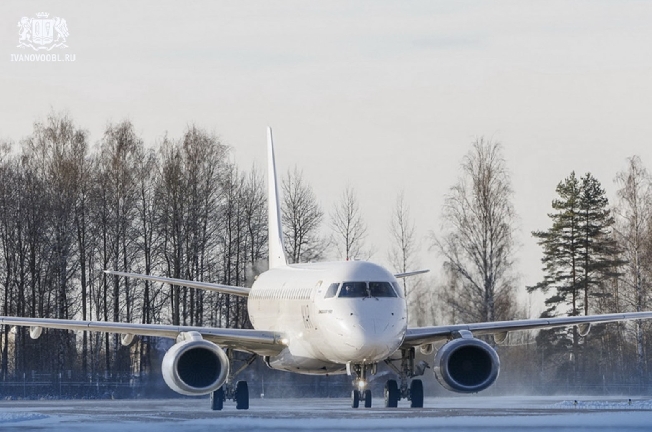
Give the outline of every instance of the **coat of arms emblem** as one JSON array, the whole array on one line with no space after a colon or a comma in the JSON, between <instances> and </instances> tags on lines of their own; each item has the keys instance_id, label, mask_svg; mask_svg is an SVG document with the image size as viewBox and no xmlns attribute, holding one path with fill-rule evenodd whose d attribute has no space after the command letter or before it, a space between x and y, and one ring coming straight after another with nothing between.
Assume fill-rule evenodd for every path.
<instances>
[{"instance_id":1,"label":"coat of arms emblem","mask_svg":"<svg viewBox=\"0 0 652 432\"><path fill-rule=\"evenodd\" d=\"M49 14L44 12L38 12L34 18L24 17L18 22L19 32L19 48L31 48L37 51L41 50L45 50L49 51L54 48L67 48L66 41L69 35L66 20L59 17L49 18Z\"/></svg>"}]
</instances>

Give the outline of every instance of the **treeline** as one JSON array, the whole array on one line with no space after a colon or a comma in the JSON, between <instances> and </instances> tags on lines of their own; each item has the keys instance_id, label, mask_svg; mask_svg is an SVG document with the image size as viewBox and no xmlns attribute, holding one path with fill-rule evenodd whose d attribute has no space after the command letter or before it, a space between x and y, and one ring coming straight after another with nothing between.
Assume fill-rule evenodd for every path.
<instances>
[{"instance_id":1,"label":"treeline","mask_svg":"<svg viewBox=\"0 0 652 432\"><path fill-rule=\"evenodd\" d=\"M610 204L602 184L589 172L578 178L574 172L558 184L553 202L549 228L531 233L542 247L544 278L540 283L528 288L528 292L541 291L546 296L543 317L568 316L652 310L652 181L640 158L635 156L628 159L626 168L615 177L617 202ZM511 183L500 144L478 139L461 164L462 175L446 196L441 234L433 235L433 246L444 259L445 276L438 292L448 322L507 320L527 317L515 300L518 278L515 267L517 220L514 210ZM550 385L572 390L581 384L598 387L616 384L631 384L646 388L649 384L649 355L652 351L652 338L647 336L652 325L648 320L628 323L565 328L539 331L534 340L530 334L514 334L499 351L509 357L510 367L520 370L522 380L532 386Z\"/></svg>"},{"instance_id":2,"label":"treeline","mask_svg":"<svg viewBox=\"0 0 652 432\"><path fill-rule=\"evenodd\" d=\"M164 136L154 149L145 144L129 121L108 124L101 138L91 145L88 133L65 114L54 113L35 123L32 133L18 143L0 142L0 299L1 315L244 328L250 326L244 298L105 275L106 269L246 286L267 266L267 202L264 176L255 168L243 172L229 159L229 148L214 135L192 125L179 137ZM579 178L573 173L559 183L550 215L550 227L533 233L543 250L544 281L528 289L546 294L544 317L652 310L652 189L650 177L639 158L633 156L616 178L617 202L610 204L601 183L588 173ZM445 197L440 230L432 234L430 247L439 253L444 263L443 277L406 279L410 326L527 318L518 300L519 276L516 266L518 249L518 223L510 177L500 144L478 138L460 164L460 175ZM570 389L575 385L648 384L648 354L652 348L649 322L596 326L584 337L584 329L571 328L511 335L498 350L505 362L501 381L526 383L531 388L561 384ZM37 341L30 338L29 329L2 327L1 379L11 380L35 373L83 379L133 374L142 377L158 371L164 340L142 337L123 347L120 335L46 330ZM295 168L282 177L282 208L286 253L290 262L320 261L329 253L340 259L368 258L372 254L365 244L367 228L354 188L348 185L326 216L300 170ZM401 192L388 216L390 245L387 258L394 272L405 272L421 268L419 258L420 243L409 206Z\"/></svg>"},{"instance_id":3,"label":"treeline","mask_svg":"<svg viewBox=\"0 0 652 432\"><path fill-rule=\"evenodd\" d=\"M601 313L636 312L652 310L652 181L638 156L627 159L627 168L615 176L617 202L611 205L600 182L588 172L579 178L573 173L559 183L556 190L558 197L552 202L551 227L546 230L533 232L543 250L544 280L528 290L540 290L546 295L544 317L564 315L574 316ZM648 337L652 324L648 320L597 326L584 336L588 328L578 327L541 331L536 338L543 360L556 368L554 377L564 379L573 387L581 382L594 384L615 383L637 384L646 389L651 382L649 375L649 355L652 351L652 338Z\"/></svg>"},{"instance_id":4,"label":"treeline","mask_svg":"<svg viewBox=\"0 0 652 432\"><path fill-rule=\"evenodd\" d=\"M249 285L267 253L266 199L262 177L255 169L244 173L228 160L229 150L217 137L191 125L180 138L165 136L156 150L146 147L129 121L109 124L99 142L91 146L87 132L76 125L68 115L52 114L44 121L35 123L33 132L16 146L4 142L0 153L0 259L2 315L226 327L245 327L249 326L244 298L115 277L102 272L106 269L165 275L176 278L211 281L231 285ZM120 335L97 333L76 335L69 331L46 330L38 341L31 340L27 329L3 327L1 372L4 379L11 372L59 373L70 369L84 375L149 372L155 339L141 338L130 348L122 347Z\"/></svg>"}]
</instances>

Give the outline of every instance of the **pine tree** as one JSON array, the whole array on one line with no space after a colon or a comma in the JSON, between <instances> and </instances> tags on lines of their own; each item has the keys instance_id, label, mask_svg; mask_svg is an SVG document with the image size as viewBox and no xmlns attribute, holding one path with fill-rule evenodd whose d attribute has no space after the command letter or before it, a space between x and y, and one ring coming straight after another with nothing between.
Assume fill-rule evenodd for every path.
<instances>
[{"instance_id":1,"label":"pine tree","mask_svg":"<svg viewBox=\"0 0 652 432\"><path fill-rule=\"evenodd\" d=\"M538 243L544 250L542 261L545 273L544 280L535 286L527 288L529 292L539 289L547 294L550 288L555 288L556 292L546 300L547 309L543 316L556 316L558 304L570 304L569 316L579 315L578 303L580 246L581 239L580 226L580 184L573 171L570 176L557 185L556 191L560 198L552 201L552 207L557 212L548 214L552 221L552 227L546 231L536 231L531 234L539 239Z\"/></svg>"},{"instance_id":2,"label":"pine tree","mask_svg":"<svg viewBox=\"0 0 652 432\"><path fill-rule=\"evenodd\" d=\"M601 297L607 295L604 291L604 282L615 277L619 276L618 268L624 263L619 257L621 252L613 235L613 228L615 221L609 208L609 203L604 190L597 179L588 173L582 178L580 206L581 213L580 228L582 238L580 251L582 258L580 263L581 275L580 283L582 287L584 314L589 315L589 297Z\"/></svg>"},{"instance_id":3,"label":"pine tree","mask_svg":"<svg viewBox=\"0 0 652 432\"><path fill-rule=\"evenodd\" d=\"M619 252L612 234L614 220L610 213L608 200L598 180L588 173L579 180L573 171L570 176L558 184L556 191L559 197L551 202L555 212L549 214L553 226L546 231L536 231L532 233L544 251L542 261L545 274L543 281L532 287L528 287L529 292L540 290L547 294L554 290L545 301L548 308L541 317L551 317L566 313L570 316L587 315L591 312L590 298L604 296L604 283L618 275L617 268L623 263L618 258ZM566 353L569 344L562 341L552 342L562 333L566 332L567 340L572 339L571 364L567 364L560 370L566 370L574 379L578 377L578 360L582 347L578 330L575 326L570 330L557 330L542 332L538 340L540 344L546 344L545 350L549 353Z\"/></svg>"}]
</instances>

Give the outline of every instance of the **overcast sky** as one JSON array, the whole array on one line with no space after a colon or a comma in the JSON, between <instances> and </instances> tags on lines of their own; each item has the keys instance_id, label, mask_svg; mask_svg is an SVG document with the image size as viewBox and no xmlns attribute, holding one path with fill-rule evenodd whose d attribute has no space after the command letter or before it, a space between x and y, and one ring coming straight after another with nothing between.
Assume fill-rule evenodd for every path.
<instances>
[{"instance_id":1,"label":"overcast sky","mask_svg":"<svg viewBox=\"0 0 652 432\"><path fill-rule=\"evenodd\" d=\"M386 263L388 218L398 192L404 190L424 245L421 266L440 271L436 255L426 253L428 232L439 230L443 198L459 174L459 165L474 138L482 136L502 142L513 183L515 205L520 217L520 269L523 286L539 282L541 250L529 234L534 229L547 229L555 186L574 169L580 175L589 171L602 182L613 202L616 189L612 179L626 166L626 158L638 154L652 170L652 2L642 1L312 1L113 1L109 2L4 0L0 5L0 139L19 140L31 132L33 121L44 118L51 109L69 112L78 125L90 131L92 143L98 141L107 122L129 118L147 143L154 145L166 131L178 138L190 122L219 135L233 150L232 155L242 168L265 167L265 126L273 126L280 172L298 165L328 213L348 183L356 189L369 230L368 244L378 250L371 260ZM38 11L65 19L69 30L68 49L55 48L50 53L75 54L75 62L15 62L10 55L34 53L18 46L18 23L22 17L34 17Z\"/></svg>"}]
</instances>

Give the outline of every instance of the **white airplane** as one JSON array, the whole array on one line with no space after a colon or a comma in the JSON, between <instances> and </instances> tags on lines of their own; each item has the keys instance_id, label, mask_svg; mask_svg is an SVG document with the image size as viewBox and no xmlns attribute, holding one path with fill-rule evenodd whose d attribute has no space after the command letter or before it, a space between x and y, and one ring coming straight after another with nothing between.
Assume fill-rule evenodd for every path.
<instances>
[{"instance_id":1,"label":"white airplane","mask_svg":"<svg viewBox=\"0 0 652 432\"><path fill-rule=\"evenodd\" d=\"M162 370L164 380L170 388L184 395L211 395L211 409L221 410L225 400L235 400L237 409L249 409L248 387L246 381L235 381L236 376L260 355L270 368L303 374L347 374L353 377L352 407L372 407L372 396L368 386L369 376L376 374L378 363L385 363L397 376L385 382L385 407L396 407L400 399L407 399L414 408L423 407L423 385L419 378L429 366L426 362L415 363L416 350L431 357L435 378L448 390L464 393L476 393L495 383L501 363L495 349L476 336L493 335L496 344L504 341L508 332L576 325L581 335L586 335L593 323L652 318L652 312L647 312L521 320L412 328L407 327L408 310L404 293L397 280L425 271L393 274L379 265L362 261L330 262L288 265L284 254L272 133L268 128L269 218L269 270L259 275L251 288L109 271L113 275L130 277L247 297L249 317L254 329L240 329L67 320L40 318L0 317L0 325L29 326L31 338L38 338L44 328L121 333L123 344L128 345L136 335L176 338L176 343L164 356ZM237 371L234 367L234 350L251 354Z\"/></svg>"}]
</instances>

